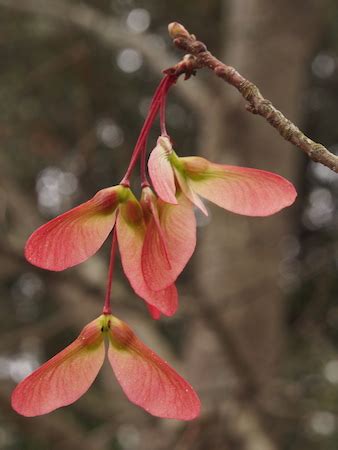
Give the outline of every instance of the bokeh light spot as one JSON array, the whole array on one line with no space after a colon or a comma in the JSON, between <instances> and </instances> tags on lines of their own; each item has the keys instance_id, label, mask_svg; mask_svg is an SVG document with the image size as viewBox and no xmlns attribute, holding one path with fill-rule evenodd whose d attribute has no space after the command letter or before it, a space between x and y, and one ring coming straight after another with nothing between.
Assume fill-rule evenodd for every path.
<instances>
[{"instance_id":1,"label":"bokeh light spot","mask_svg":"<svg viewBox=\"0 0 338 450\"><path fill-rule=\"evenodd\" d=\"M141 33L145 31L149 28L150 22L150 16L149 12L145 9L141 8L136 8L131 11L128 15L126 21L127 27L128 27L130 31L137 33Z\"/></svg>"},{"instance_id":2,"label":"bokeh light spot","mask_svg":"<svg viewBox=\"0 0 338 450\"><path fill-rule=\"evenodd\" d=\"M117 64L120 69L124 72L127 73L131 73L135 72L141 68L143 61L142 55L137 50L130 48L126 48L119 52L117 56Z\"/></svg>"}]
</instances>

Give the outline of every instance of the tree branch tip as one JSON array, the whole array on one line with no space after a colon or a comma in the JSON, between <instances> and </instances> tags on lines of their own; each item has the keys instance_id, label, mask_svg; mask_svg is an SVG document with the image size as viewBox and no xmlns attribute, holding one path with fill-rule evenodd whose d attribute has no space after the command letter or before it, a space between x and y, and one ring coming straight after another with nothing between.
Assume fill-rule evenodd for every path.
<instances>
[{"instance_id":1,"label":"tree branch tip","mask_svg":"<svg viewBox=\"0 0 338 450\"><path fill-rule=\"evenodd\" d=\"M265 99L256 85L242 76L235 68L225 64L220 61L208 51L206 45L187 31L185 27L177 22L172 22L168 27L170 36L172 37L174 45L188 53L180 63L170 69L170 73L178 75L184 73L186 79L195 74L196 70L206 67L213 71L216 75L237 89L248 103L244 106L248 112L262 116L277 130L284 139L291 142L308 155L313 161L321 163L335 172L338 173L338 156L333 155L322 145L314 142L303 133L279 111L275 108L271 101ZM189 54L193 55L196 59L192 59Z\"/></svg>"},{"instance_id":2,"label":"tree branch tip","mask_svg":"<svg viewBox=\"0 0 338 450\"><path fill-rule=\"evenodd\" d=\"M171 22L168 26L168 30L169 34L172 39L175 39L179 37L189 38L193 38L192 37L189 32L188 32L184 26L177 22Z\"/></svg>"}]
</instances>

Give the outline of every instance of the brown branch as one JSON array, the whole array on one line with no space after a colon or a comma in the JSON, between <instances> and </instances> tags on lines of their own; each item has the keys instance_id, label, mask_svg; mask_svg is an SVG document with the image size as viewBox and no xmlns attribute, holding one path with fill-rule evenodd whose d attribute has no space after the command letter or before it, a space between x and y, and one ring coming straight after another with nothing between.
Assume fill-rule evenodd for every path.
<instances>
[{"instance_id":1,"label":"brown branch","mask_svg":"<svg viewBox=\"0 0 338 450\"><path fill-rule=\"evenodd\" d=\"M123 47L130 46L136 49L143 55L149 66L155 73L160 74L164 67L169 67L175 64L175 60L172 54L156 44L154 37L150 33L136 34L130 33L118 20L111 15L106 15L98 9L90 6L82 2L75 2L63 0L0 0L0 7L4 7L24 13L28 13L48 18L74 27L86 33L93 35L104 44L113 47ZM184 83L177 85L177 89L183 100L201 115L205 110L205 105L210 95L209 89L201 81L197 87Z\"/></svg>"},{"instance_id":2,"label":"brown branch","mask_svg":"<svg viewBox=\"0 0 338 450\"><path fill-rule=\"evenodd\" d=\"M181 73L185 70L189 76L195 73L195 70L206 67L210 69L218 76L236 88L242 95L247 102L246 109L253 114L257 114L265 118L280 134L284 139L292 143L306 153L311 160L321 163L333 171L338 173L338 156L333 154L321 144L315 142L309 138L296 126L279 111L273 105L269 100L265 99L255 84L246 79L231 66L226 65L210 53L204 43L197 40L195 36L189 33L181 24L174 22L169 25L169 33L174 42L175 46L189 53L181 63L168 70Z\"/></svg>"}]
</instances>

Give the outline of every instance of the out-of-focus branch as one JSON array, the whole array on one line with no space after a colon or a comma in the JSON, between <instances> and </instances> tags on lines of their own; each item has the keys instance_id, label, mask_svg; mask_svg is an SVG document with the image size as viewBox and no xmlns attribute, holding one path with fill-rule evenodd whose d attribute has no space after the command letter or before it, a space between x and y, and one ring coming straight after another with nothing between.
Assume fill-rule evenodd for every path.
<instances>
[{"instance_id":1,"label":"out-of-focus branch","mask_svg":"<svg viewBox=\"0 0 338 450\"><path fill-rule=\"evenodd\" d=\"M28 421L24 418L14 413L11 409L8 401L9 391L12 386L6 383L2 383L2 389L0 393L0 403L1 411L5 414L7 418L10 418L23 433L31 435L33 439L47 445L51 442L56 442L56 447L65 450L70 450L76 448L81 448L81 450L93 450L99 448L92 442L90 434L80 424L76 417L68 414L48 415L41 418L37 421ZM108 448L106 445L100 447L100 450Z\"/></svg>"},{"instance_id":2,"label":"out-of-focus branch","mask_svg":"<svg viewBox=\"0 0 338 450\"><path fill-rule=\"evenodd\" d=\"M164 67L169 67L175 65L175 59L171 54L156 43L153 35L145 33L141 35L131 33L110 15L106 15L100 11L83 3L69 2L62 0L0 0L0 6L26 13L33 13L33 14L46 17L74 26L79 29L95 36L105 44L114 47L132 47L140 51L145 58L149 66L157 74L161 73ZM177 90L185 102L199 114L204 114L206 103L210 95L209 90L202 82L198 82L198 88L187 83L177 85Z\"/></svg>"},{"instance_id":3,"label":"out-of-focus branch","mask_svg":"<svg viewBox=\"0 0 338 450\"><path fill-rule=\"evenodd\" d=\"M235 339L216 309L212 305L208 304L197 294L193 298L198 304L201 314L210 330L216 335L223 351L225 359L230 361L232 370L240 382L240 387L237 396L239 401L239 405L242 405L246 415L246 420L250 429L246 429L244 435L249 437L253 433L257 437L258 435L261 446L261 450L276 450L274 439L270 431L266 426L265 419L269 414L259 400L260 382L249 363L244 356ZM250 442L245 448L251 448Z\"/></svg>"},{"instance_id":4,"label":"out-of-focus branch","mask_svg":"<svg viewBox=\"0 0 338 450\"><path fill-rule=\"evenodd\" d=\"M189 53L190 57L186 59L186 66L188 73L194 73L195 70L206 67L210 69L218 76L236 88L248 103L246 109L253 114L257 114L265 118L280 134L285 140L289 141L306 153L314 162L319 162L329 168L334 172L338 172L338 157L333 154L322 145L313 141L309 138L277 109L273 105L270 101L264 98L256 85L239 74L234 67L226 65L210 53L204 43L197 40L195 36L189 33L181 24L174 22L169 25L169 33L173 40L175 46ZM182 70L181 65L178 70Z\"/></svg>"}]
</instances>

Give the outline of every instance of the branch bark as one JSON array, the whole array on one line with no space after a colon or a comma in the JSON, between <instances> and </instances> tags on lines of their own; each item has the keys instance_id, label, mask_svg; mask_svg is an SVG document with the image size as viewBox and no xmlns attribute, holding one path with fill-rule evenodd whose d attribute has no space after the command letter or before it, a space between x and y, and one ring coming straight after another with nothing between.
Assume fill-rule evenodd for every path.
<instances>
[{"instance_id":1,"label":"branch bark","mask_svg":"<svg viewBox=\"0 0 338 450\"><path fill-rule=\"evenodd\" d=\"M191 55L185 62L188 74L194 73L196 69L204 68L205 67L211 69L217 76L236 88L247 102L246 109L251 113L260 115L268 121L280 134L284 139L292 143L308 155L312 161L321 163L333 171L338 173L338 156L333 154L321 144L315 142L309 138L293 123L288 119L274 106L270 100L264 98L257 86L252 82L243 77L234 67L225 64L212 55L203 42L197 40L195 36L189 33L181 24L174 22L169 25L169 33L173 40L175 46L187 52ZM171 70L175 70L178 66L180 71L183 67L178 65Z\"/></svg>"}]
</instances>

